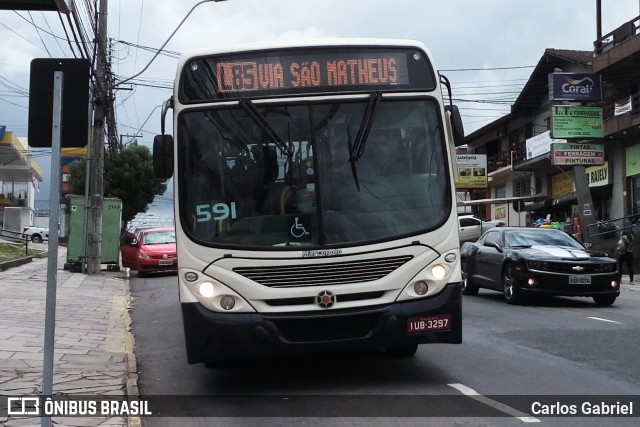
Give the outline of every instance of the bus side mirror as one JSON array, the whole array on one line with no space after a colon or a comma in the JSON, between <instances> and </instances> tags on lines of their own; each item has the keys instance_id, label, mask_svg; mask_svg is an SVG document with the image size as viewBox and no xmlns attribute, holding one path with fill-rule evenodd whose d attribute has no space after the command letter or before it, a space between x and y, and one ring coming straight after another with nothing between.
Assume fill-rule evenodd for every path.
<instances>
[{"instance_id":1,"label":"bus side mirror","mask_svg":"<svg viewBox=\"0 0 640 427\"><path fill-rule=\"evenodd\" d=\"M458 107L455 105L447 105L444 109L450 113L450 119L454 141L454 146L457 147L465 144L465 139L462 119Z\"/></svg>"},{"instance_id":2,"label":"bus side mirror","mask_svg":"<svg viewBox=\"0 0 640 427\"><path fill-rule=\"evenodd\" d=\"M167 179L173 175L173 139L171 135L166 135L157 135L154 137L153 154L153 167L156 178Z\"/></svg>"}]
</instances>

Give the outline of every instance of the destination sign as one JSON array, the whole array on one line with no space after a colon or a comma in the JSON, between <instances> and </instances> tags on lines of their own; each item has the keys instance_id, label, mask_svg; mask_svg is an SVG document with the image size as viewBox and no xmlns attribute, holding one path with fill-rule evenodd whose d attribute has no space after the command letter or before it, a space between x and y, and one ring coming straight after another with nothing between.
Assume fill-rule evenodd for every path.
<instances>
[{"instance_id":1,"label":"destination sign","mask_svg":"<svg viewBox=\"0 0 640 427\"><path fill-rule=\"evenodd\" d=\"M261 90L306 87L364 85L377 84L388 85L407 84L406 64L403 57L390 55L359 59L354 57L340 60L312 58L284 63L270 63L262 61L245 61L221 62L217 64L217 81L218 91L222 93L232 91L257 91Z\"/></svg>"},{"instance_id":2,"label":"destination sign","mask_svg":"<svg viewBox=\"0 0 640 427\"><path fill-rule=\"evenodd\" d=\"M262 51L229 56L197 57L185 66L180 84L180 98L182 102L232 98L244 96L271 96L283 94L319 93L343 91L398 90L418 89L432 91L435 87L435 81L429 61L423 52L414 48L317 48L275 51Z\"/></svg>"}]
</instances>

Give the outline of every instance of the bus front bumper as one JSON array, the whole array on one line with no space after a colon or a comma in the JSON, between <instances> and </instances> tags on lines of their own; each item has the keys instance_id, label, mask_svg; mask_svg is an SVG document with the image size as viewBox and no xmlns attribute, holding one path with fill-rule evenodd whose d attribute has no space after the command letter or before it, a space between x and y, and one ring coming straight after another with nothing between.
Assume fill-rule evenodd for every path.
<instances>
[{"instance_id":1,"label":"bus front bumper","mask_svg":"<svg viewBox=\"0 0 640 427\"><path fill-rule=\"evenodd\" d=\"M282 354L357 349L370 349L412 345L426 343L462 343L461 284L450 284L439 294L429 298L385 305L343 310L327 310L307 312L273 313L219 313L208 310L198 303L181 303L188 363L214 362L241 358ZM425 324L433 324L438 330L425 329Z\"/></svg>"}]
</instances>

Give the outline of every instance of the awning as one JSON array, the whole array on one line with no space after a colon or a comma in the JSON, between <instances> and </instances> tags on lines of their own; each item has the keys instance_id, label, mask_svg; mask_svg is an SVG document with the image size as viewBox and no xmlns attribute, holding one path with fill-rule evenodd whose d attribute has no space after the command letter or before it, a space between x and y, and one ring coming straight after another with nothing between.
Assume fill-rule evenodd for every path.
<instances>
[{"instance_id":1,"label":"awning","mask_svg":"<svg viewBox=\"0 0 640 427\"><path fill-rule=\"evenodd\" d=\"M575 204L577 201L577 197L576 192L572 192L557 198L554 198L551 203L552 206L560 205L565 204Z\"/></svg>"},{"instance_id":2,"label":"awning","mask_svg":"<svg viewBox=\"0 0 640 427\"><path fill-rule=\"evenodd\" d=\"M16 137L13 132L6 131L2 140L0 140L0 167L0 181L31 182L34 177L42 182L43 177L43 173L42 169L38 163L33 157L23 142Z\"/></svg>"}]
</instances>

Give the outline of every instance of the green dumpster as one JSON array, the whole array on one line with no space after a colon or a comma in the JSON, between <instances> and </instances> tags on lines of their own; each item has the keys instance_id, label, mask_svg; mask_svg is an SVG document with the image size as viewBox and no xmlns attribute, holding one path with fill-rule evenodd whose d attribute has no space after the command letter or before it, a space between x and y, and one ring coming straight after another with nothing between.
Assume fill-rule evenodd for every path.
<instances>
[{"instance_id":1,"label":"green dumpster","mask_svg":"<svg viewBox=\"0 0 640 427\"><path fill-rule=\"evenodd\" d=\"M122 200L115 198L103 198L102 223L101 264L114 264L119 267L120 238L122 217ZM67 262L72 263L84 258L86 249L86 235L85 222L86 218L85 209L85 197L78 195L72 195L70 201L69 228L69 233L67 253Z\"/></svg>"}]
</instances>

